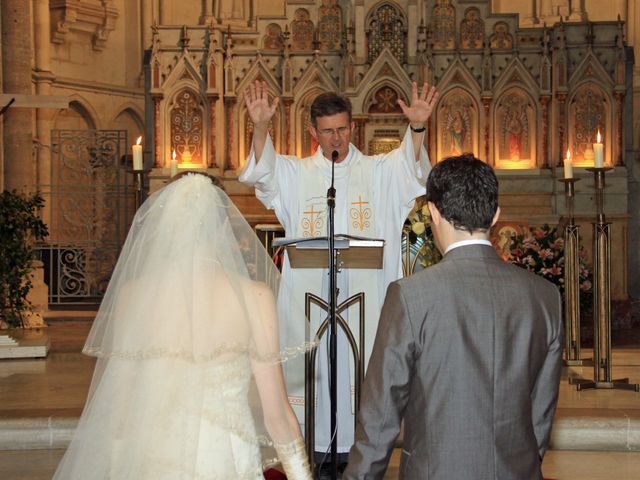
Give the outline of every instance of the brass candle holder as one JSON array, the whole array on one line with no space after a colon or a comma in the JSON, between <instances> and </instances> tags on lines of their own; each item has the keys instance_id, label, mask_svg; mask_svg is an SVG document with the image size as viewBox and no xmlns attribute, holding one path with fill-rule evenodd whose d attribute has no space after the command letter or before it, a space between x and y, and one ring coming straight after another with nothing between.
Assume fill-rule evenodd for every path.
<instances>
[{"instance_id":1,"label":"brass candle holder","mask_svg":"<svg viewBox=\"0 0 640 480\"><path fill-rule=\"evenodd\" d=\"M576 384L577 390L596 389L620 389L640 392L640 384L630 384L628 378L612 380L611 320L610 269L610 257L611 243L610 238L611 224L606 221L604 211L604 200L605 174L612 167L598 167L596 168L588 168L587 171L593 172L596 196L597 218L593 225L594 279L594 353L593 357L594 375L593 381L582 379L575 379L572 383Z\"/></svg>"},{"instance_id":2,"label":"brass candle holder","mask_svg":"<svg viewBox=\"0 0 640 480\"><path fill-rule=\"evenodd\" d=\"M134 174L135 190L135 207L137 211L144 201L144 174L152 170L150 169L132 169L127 172Z\"/></svg>"},{"instance_id":3,"label":"brass candle holder","mask_svg":"<svg viewBox=\"0 0 640 480\"><path fill-rule=\"evenodd\" d=\"M565 316L564 320L565 334L565 356L564 363L568 366L582 366L590 363L590 359L581 359L580 327L579 267L579 226L574 223L574 208L575 184L580 178L561 178L560 182L564 183L566 207L567 223L564 228L564 285L565 297L564 310Z\"/></svg>"}]
</instances>

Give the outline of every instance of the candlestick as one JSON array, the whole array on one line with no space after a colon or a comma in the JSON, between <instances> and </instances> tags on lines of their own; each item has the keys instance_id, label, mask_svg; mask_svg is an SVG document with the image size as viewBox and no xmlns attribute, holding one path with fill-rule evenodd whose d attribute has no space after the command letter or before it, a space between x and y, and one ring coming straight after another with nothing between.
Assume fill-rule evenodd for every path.
<instances>
[{"instance_id":1,"label":"candlestick","mask_svg":"<svg viewBox=\"0 0 640 480\"><path fill-rule=\"evenodd\" d=\"M133 170L143 170L142 149L142 145L140 145L142 139L141 135L137 140L136 144L132 146L133 156Z\"/></svg>"},{"instance_id":2,"label":"candlestick","mask_svg":"<svg viewBox=\"0 0 640 480\"><path fill-rule=\"evenodd\" d=\"M174 148L172 155L172 159L170 163L170 176L172 177L176 175L178 170L178 166L176 158L176 152Z\"/></svg>"},{"instance_id":3,"label":"candlestick","mask_svg":"<svg viewBox=\"0 0 640 480\"><path fill-rule=\"evenodd\" d=\"M597 136L597 142L593 144L594 155L595 157L594 165L596 168L600 168L604 167L604 150L603 143L601 143L601 135L598 129Z\"/></svg>"},{"instance_id":4,"label":"candlestick","mask_svg":"<svg viewBox=\"0 0 640 480\"><path fill-rule=\"evenodd\" d=\"M569 149L567 149L566 158L565 156L564 163L564 178L567 179L573 178L573 174L571 154Z\"/></svg>"},{"instance_id":5,"label":"candlestick","mask_svg":"<svg viewBox=\"0 0 640 480\"><path fill-rule=\"evenodd\" d=\"M578 390L595 389L622 389L640 392L640 384L630 384L628 378L612 379L611 321L611 297L610 293L611 251L611 223L606 221L604 213L604 204L605 172L612 169L610 167L596 168L586 169L594 173L594 180L596 193L597 221L593 223L593 243L594 261L593 282L594 300L593 307L594 329L594 362L594 381L578 378L574 379L570 383L575 384Z\"/></svg>"}]
</instances>

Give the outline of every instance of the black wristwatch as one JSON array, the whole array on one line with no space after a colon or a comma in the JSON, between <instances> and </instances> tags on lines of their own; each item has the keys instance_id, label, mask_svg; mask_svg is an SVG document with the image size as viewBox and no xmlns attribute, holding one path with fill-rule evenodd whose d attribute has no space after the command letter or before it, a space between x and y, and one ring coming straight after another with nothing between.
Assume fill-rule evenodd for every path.
<instances>
[{"instance_id":1,"label":"black wristwatch","mask_svg":"<svg viewBox=\"0 0 640 480\"><path fill-rule=\"evenodd\" d=\"M417 128L414 128L410 123L410 128L412 132L417 133L421 133L425 131L426 129L426 127L425 126Z\"/></svg>"}]
</instances>

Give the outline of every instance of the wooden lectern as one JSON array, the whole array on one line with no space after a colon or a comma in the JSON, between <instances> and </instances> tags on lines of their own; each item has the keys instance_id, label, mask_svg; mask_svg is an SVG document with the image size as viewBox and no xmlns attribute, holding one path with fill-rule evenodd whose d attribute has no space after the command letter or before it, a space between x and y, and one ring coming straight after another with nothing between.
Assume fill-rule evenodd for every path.
<instances>
[{"instance_id":1,"label":"wooden lectern","mask_svg":"<svg viewBox=\"0 0 640 480\"><path fill-rule=\"evenodd\" d=\"M361 292L351 296L336 307L336 323L345 334L354 358L355 372L355 394L356 418L358 413L362 382L364 378L365 309L365 293ZM384 240L344 235L335 235L336 262L338 269L381 269L383 265ZM302 238L275 238L272 247L285 247L291 268L316 268L327 269L329 265L329 243L327 237ZM314 471L315 429L315 394L316 350L305 353L305 441L312 471ZM314 340L319 341L327 331L329 325L330 303L307 291L305 297L305 317L310 318L312 303L328 314L314 334ZM357 343L348 324L341 314L356 303L359 307L359 339Z\"/></svg>"}]
</instances>

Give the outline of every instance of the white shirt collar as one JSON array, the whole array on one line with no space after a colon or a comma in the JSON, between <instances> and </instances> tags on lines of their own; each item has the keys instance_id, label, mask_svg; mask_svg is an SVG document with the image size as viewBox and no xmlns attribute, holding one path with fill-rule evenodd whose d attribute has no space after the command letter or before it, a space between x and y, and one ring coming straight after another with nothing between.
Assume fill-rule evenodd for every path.
<instances>
[{"instance_id":1,"label":"white shirt collar","mask_svg":"<svg viewBox=\"0 0 640 480\"><path fill-rule=\"evenodd\" d=\"M454 249L459 247L476 244L491 246L493 246L489 240L481 239L470 239L468 240L464 240L452 243L448 247L444 253L445 254Z\"/></svg>"}]
</instances>

